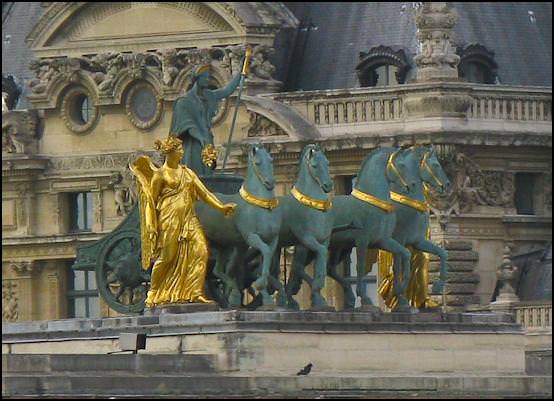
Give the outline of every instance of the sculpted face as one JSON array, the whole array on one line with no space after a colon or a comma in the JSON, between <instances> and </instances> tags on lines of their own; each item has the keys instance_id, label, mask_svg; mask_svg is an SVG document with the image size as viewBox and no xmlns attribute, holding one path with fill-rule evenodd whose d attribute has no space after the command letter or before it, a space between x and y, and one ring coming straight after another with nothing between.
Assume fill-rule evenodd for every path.
<instances>
[{"instance_id":1,"label":"sculpted face","mask_svg":"<svg viewBox=\"0 0 554 401\"><path fill-rule=\"evenodd\" d=\"M199 87L203 89L206 88L208 88L210 75L209 76L209 72L206 71L199 75L196 82Z\"/></svg>"}]
</instances>

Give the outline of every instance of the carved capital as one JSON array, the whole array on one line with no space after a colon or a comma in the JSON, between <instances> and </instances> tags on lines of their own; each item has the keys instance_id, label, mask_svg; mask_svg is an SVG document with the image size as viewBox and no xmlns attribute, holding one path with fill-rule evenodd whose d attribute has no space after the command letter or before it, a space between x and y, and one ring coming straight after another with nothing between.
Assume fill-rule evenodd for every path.
<instances>
[{"instance_id":1,"label":"carved capital","mask_svg":"<svg viewBox=\"0 0 554 401\"><path fill-rule=\"evenodd\" d=\"M12 270L16 273L16 275L20 277L29 276L33 274L37 271L39 267L39 263L35 261L19 261L17 262L10 262L10 266Z\"/></svg>"}]
</instances>

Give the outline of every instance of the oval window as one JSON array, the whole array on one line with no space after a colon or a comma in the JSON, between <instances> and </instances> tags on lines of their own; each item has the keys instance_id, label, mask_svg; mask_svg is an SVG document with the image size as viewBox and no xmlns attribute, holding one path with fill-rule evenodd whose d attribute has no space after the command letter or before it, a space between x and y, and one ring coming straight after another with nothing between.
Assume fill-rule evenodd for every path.
<instances>
[{"instance_id":1,"label":"oval window","mask_svg":"<svg viewBox=\"0 0 554 401\"><path fill-rule=\"evenodd\" d=\"M152 127L158 120L161 114L162 103L154 89L149 83L139 83L130 90L127 98L126 107L127 113L132 123L139 128L144 129Z\"/></svg>"},{"instance_id":2,"label":"oval window","mask_svg":"<svg viewBox=\"0 0 554 401\"><path fill-rule=\"evenodd\" d=\"M92 98L84 88L73 88L67 92L62 103L62 117L67 125L72 131L80 133L89 130L95 122L97 115L97 109L92 100Z\"/></svg>"}]
</instances>

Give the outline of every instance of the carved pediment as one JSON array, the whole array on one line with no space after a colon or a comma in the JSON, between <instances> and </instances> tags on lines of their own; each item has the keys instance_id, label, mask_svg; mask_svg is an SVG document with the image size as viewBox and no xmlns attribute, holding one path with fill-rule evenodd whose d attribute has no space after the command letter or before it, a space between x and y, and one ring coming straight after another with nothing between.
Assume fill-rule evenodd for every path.
<instances>
[{"instance_id":1,"label":"carved pediment","mask_svg":"<svg viewBox=\"0 0 554 401\"><path fill-rule=\"evenodd\" d=\"M185 2L146 2L66 3L58 2L51 5L28 36L27 41L37 55L44 56L95 54L114 49L121 51L144 51L169 47L197 47L200 41L228 39L232 42L243 36L245 32L239 21L226 13L224 8L215 3Z\"/></svg>"},{"instance_id":2,"label":"carved pediment","mask_svg":"<svg viewBox=\"0 0 554 401\"><path fill-rule=\"evenodd\" d=\"M62 30L49 41L49 45L62 46L68 42L93 41L124 41L128 39L147 38L154 36L188 35L215 32L232 31L232 27L221 18L217 18L204 7L196 3L174 4L152 3L98 3L87 6L79 13L79 21Z\"/></svg>"}]
</instances>

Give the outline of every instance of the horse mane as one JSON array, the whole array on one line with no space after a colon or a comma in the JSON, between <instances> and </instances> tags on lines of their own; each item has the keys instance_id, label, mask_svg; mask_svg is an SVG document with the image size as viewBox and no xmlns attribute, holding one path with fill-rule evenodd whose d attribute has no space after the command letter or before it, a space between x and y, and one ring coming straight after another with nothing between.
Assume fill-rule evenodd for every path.
<instances>
[{"instance_id":1,"label":"horse mane","mask_svg":"<svg viewBox=\"0 0 554 401\"><path fill-rule=\"evenodd\" d=\"M301 154L300 160L302 161L309 150L320 150L319 146L315 144L309 144L305 146Z\"/></svg>"},{"instance_id":2,"label":"horse mane","mask_svg":"<svg viewBox=\"0 0 554 401\"><path fill-rule=\"evenodd\" d=\"M366 164L376 155L384 150L389 149L393 149L395 148L387 147L380 147L373 149L365 158L360 167L360 174L363 170L364 171Z\"/></svg>"}]
</instances>

